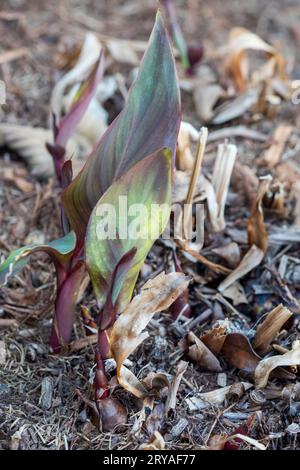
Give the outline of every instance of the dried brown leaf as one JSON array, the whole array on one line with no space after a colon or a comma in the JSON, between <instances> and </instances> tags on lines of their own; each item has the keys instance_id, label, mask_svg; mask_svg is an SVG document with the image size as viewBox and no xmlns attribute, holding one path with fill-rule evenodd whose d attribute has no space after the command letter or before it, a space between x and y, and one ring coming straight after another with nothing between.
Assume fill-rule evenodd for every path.
<instances>
[{"instance_id":1,"label":"dried brown leaf","mask_svg":"<svg viewBox=\"0 0 300 470\"><path fill-rule=\"evenodd\" d=\"M271 343L275 338L278 333L286 321L293 315L291 311L287 308L281 304L276 307L270 312L268 314L262 324L257 327L256 335L254 341L253 345L255 349L259 354L263 355L270 351L271 347L270 348Z\"/></svg>"},{"instance_id":2,"label":"dried brown leaf","mask_svg":"<svg viewBox=\"0 0 300 470\"><path fill-rule=\"evenodd\" d=\"M200 339L196 337L196 335L192 332L188 332L188 342L192 344L188 350L188 356L194 361L201 367L207 370L215 371L219 372L223 370L218 360L215 356Z\"/></svg>"},{"instance_id":3,"label":"dried brown leaf","mask_svg":"<svg viewBox=\"0 0 300 470\"><path fill-rule=\"evenodd\" d=\"M263 200L265 196L269 189L272 179L272 178L269 174L268 176L261 178L256 199L252 209L247 228L248 230L248 242L250 246L255 245L259 248L265 253L268 247L268 234L265 225L264 221L263 204Z\"/></svg>"},{"instance_id":4,"label":"dried brown leaf","mask_svg":"<svg viewBox=\"0 0 300 470\"><path fill-rule=\"evenodd\" d=\"M265 64L261 69L255 71L252 75L252 82L256 83L278 75L281 78L285 78L285 62L283 58L274 48L264 41L258 36L245 28L235 27L229 32L229 43L227 47L228 54L225 67L233 79L238 90L243 91L248 83L249 79L249 65L246 51L251 50L262 51L266 53L270 63Z\"/></svg>"},{"instance_id":5,"label":"dried brown leaf","mask_svg":"<svg viewBox=\"0 0 300 470\"><path fill-rule=\"evenodd\" d=\"M226 338L222 349L222 353L228 362L233 366L244 371L249 372L254 372L261 358L256 354L251 345L248 339L244 334L240 333L231 333L226 336Z\"/></svg>"},{"instance_id":6,"label":"dried brown leaf","mask_svg":"<svg viewBox=\"0 0 300 470\"><path fill-rule=\"evenodd\" d=\"M226 320L219 324L208 331L201 336L201 340L216 357L220 352L223 346L226 337L228 325L228 321Z\"/></svg>"},{"instance_id":7,"label":"dried brown leaf","mask_svg":"<svg viewBox=\"0 0 300 470\"><path fill-rule=\"evenodd\" d=\"M140 294L134 297L129 305L116 321L110 333L110 342L112 355L117 364L117 374L119 382L123 387L138 397L142 397L147 395L147 391L140 381L135 377L133 373L123 366L125 359L150 335L144 330L155 313L166 310L187 287L190 279L182 273L172 273L168 274L162 273L155 278L147 282L143 287Z\"/></svg>"}]
</instances>

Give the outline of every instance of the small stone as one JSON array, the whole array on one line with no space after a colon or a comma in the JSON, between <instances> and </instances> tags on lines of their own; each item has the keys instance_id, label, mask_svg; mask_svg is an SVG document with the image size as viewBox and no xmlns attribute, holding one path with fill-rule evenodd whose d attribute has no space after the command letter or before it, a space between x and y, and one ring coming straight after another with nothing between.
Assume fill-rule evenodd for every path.
<instances>
[{"instance_id":1,"label":"small stone","mask_svg":"<svg viewBox=\"0 0 300 470\"><path fill-rule=\"evenodd\" d=\"M227 384L227 377L226 373L222 373L224 372L217 374L217 384L221 387L225 387Z\"/></svg>"},{"instance_id":2,"label":"small stone","mask_svg":"<svg viewBox=\"0 0 300 470\"><path fill-rule=\"evenodd\" d=\"M53 387L52 381L50 378L46 377L42 380L41 389L41 393L39 401L40 406L45 410L49 410L50 409L52 405Z\"/></svg>"},{"instance_id":3,"label":"small stone","mask_svg":"<svg viewBox=\"0 0 300 470\"><path fill-rule=\"evenodd\" d=\"M176 437L180 435L188 425L188 420L184 418L180 418L178 422L176 424L171 430L171 433L173 437Z\"/></svg>"}]
</instances>

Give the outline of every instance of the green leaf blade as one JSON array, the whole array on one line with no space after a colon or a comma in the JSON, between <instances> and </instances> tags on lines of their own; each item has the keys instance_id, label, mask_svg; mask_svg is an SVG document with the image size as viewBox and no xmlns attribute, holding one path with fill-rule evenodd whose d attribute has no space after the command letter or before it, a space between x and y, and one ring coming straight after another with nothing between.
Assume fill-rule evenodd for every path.
<instances>
[{"instance_id":1,"label":"green leaf blade","mask_svg":"<svg viewBox=\"0 0 300 470\"><path fill-rule=\"evenodd\" d=\"M127 102L123 110L110 126L88 159L82 170L64 192L62 198L65 211L73 229L81 240L85 235L86 226L91 212L104 192L108 189L111 184L137 163L156 151L164 147L169 147L174 155L181 115L179 90L174 60L169 41L160 13L158 12L155 25L150 38L148 47L141 64L138 76L129 93Z\"/></svg>"},{"instance_id":2,"label":"green leaf blade","mask_svg":"<svg viewBox=\"0 0 300 470\"><path fill-rule=\"evenodd\" d=\"M61 238L48 243L49 244L33 244L14 250L0 266L0 285L5 285L9 278L21 270L28 262L31 255L32 254L38 251L46 252L52 259L57 269L64 266L68 262L73 251L76 245L76 236L74 232L70 232L69 234Z\"/></svg>"},{"instance_id":3,"label":"green leaf blade","mask_svg":"<svg viewBox=\"0 0 300 470\"><path fill-rule=\"evenodd\" d=\"M115 298L113 300L119 312L124 309L131 298L135 283L142 265L156 238L158 238L165 228L169 220L171 200L171 149L161 149L135 165L109 188L99 201L92 213L88 227L86 241L86 265L91 278L96 296L100 307L104 304L109 293L113 291ZM111 286L111 281L115 268L122 257L136 247L136 253L127 272L122 273L122 279L118 278L118 286ZM99 236L99 228L102 224L105 205L109 205L115 209L115 216L108 216L106 220L108 226L113 228L115 222L115 238L111 237L106 238ZM144 207L143 211L134 215L136 204L141 204L140 208ZM136 237L132 236L134 225L138 220ZM124 207L124 196L127 201L127 213ZM125 222L127 228L126 237L124 231Z\"/></svg>"}]
</instances>

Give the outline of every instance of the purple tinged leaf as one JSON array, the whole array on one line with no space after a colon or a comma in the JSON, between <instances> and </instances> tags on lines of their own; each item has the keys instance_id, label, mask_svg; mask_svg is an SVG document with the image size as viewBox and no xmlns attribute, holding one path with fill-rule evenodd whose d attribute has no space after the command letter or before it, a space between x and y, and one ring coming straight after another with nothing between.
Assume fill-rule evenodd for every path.
<instances>
[{"instance_id":1,"label":"purple tinged leaf","mask_svg":"<svg viewBox=\"0 0 300 470\"><path fill-rule=\"evenodd\" d=\"M174 155L181 115L180 108L180 98L175 65L168 37L160 13L158 12L154 28L150 37L148 47L140 67L138 76L129 93L127 102L123 110L113 122L100 140L91 154L82 170L64 192L62 198L65 211L71 225L80 239L84 238L87 224L91 213L99 199L110 186L115 181L134 165L159 149L165 147L169 147Z\"/></svg>"},{"instance_id":2,"label":"purple tinged leaf","mask_svg":"<svg viewBox=\"0 0 300 470\"><path fill-rule=\"evenodd\" d=\"M62 119L59 124L57 124L55 115L53 115L53 123L54 143L46 143L46 147L54 161L55 171L59 181L62 185L62 174L66 149L66 145L70 137L83 117L94 95L98 85L103 75L104 66L103 51L101 51L99 58L86 81L82 83L77 92L71 108L67 114Z\"/></svg>"},{"instance_id":3,"label":"purple tinged leaf","mask_svg":"<svg viewBox=\"0 0 300 470\"><path fill-rule=\"evenodd\" d=\"M137 252L137 248L135 246L123 255L113 270L109 284L109 289L105 303L98 316L97 321L100 330L105 330L113 325L114 321L115 321L117 312L115 308L115 304L121 291L123 284L125 276L126 278L127 273L132 265L133 260Z\"/></svg>"},{"instance_id":4,"label":"purple tinged leaf","mask_svg":"<svg viewBox=\"0 0 300 470\"><path fill-rule=\"evenodd\" d=\"M71 338L75 312L78 296L78 292L85 273L85 267L83 262L78 262L68 274L67 272L64 279L62 282L58 282L55 306L55 312L50 340L50 344L51 350L55 353L60 352L62 348L68 344Z\"/></svg>"},{"instance_id":5,"label":"purple tinged leaf","mask_svg":"<svg viewBox=\"0 0 300 470\"><path fill-rule=\"evenodd\" d=\"M65 148L67 142L84 115L96 91L97 87L103 76L104 66L104 62L103 51L101 51L97 62L89 75L88 79L84 82L82 84L77 92L71 108L68 113L64 116L57 127L55 142L58 146Z\"/></svg>"}]
</instances>

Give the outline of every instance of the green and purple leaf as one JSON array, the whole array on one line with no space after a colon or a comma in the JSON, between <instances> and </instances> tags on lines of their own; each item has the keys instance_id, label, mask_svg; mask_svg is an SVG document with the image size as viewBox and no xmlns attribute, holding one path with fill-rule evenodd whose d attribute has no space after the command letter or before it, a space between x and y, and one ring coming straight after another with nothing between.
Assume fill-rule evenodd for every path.
<instances>
[{"instance_id":1,"label":"green and purple leaf","mask_svg":"<svg viewBox=\"0 0 300 470\"><path fill-rule=\"evenodd\" d=\"M138 163L111 185L96 205L91 215L86 238L86 265L93 284L99 307L103 308L109 295L113 305L117 312L122 311L130 301L139 271L156 238L158 238L165 228L169 220L171 199L171 149L161 149ZM126 269L120 266L116 274L116 268L124 255L133 253L133 257L129 257ZM108 209L113 207L115 212Z\"/></svg>"},{"instance_id":2,"label":"green and purple leaf","mask_svg":"<svg viewBox=\"0 0 300 470\"><path fill-rule=\"evenodd\" d=\"M61 276L64 268L68 263L76 245L76 236L74 232L70 232L69 234L59 239L46 244L33 244L18 249L12 252L0 266L0 285L5 285L10 277L25 267L28 262L31 254L40 251L46 252L51 257L59 276Z\"/></svg>"},{"instance_id":3,"label":"green and purple leaf","mask_svg":"<svg viewBox=\"0 0 300 470\"><path fill-rule=\"evenodd\" d=\"M61 181L61 175L66 149L66 145L70 137L83 117L96 91L97 87L103 76L104 62L103 51L101 51L99 58L86 80L80 86L73 100L71 108L65 116L61 120L59 124L57 124L55 114L53 117L54 143L47 143L46 145L47 149L53 158L57 177Z\"/></svg>"},{"instance_id":4,"label":"green and purple leaf","mask_svg":"<svg viewBox=\"0 0 300 470\"><path fill-rule=\"evenodd\" d=\"M88 221L91 213L100 198L109 187L132 167L149 155L164 147L170 147L174 159L175 149L181 114L180 107L180 97L175 65L167 33L162 20L160 12L158 12L154 28L150 37L148 47L141 64L138 76L129 93L127 102L123 110L112 123L91 154L82 170L65 190L62 197L63 205L71 226L81 240L84 238Z\"/></svg>"}]
</instances>

